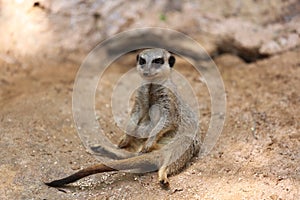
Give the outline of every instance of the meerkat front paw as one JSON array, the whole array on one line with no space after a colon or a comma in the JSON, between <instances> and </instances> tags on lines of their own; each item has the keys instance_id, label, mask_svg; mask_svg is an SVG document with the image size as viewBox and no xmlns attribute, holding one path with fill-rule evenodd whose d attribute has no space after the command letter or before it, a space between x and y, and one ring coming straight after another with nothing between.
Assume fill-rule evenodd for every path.
<instances>
[{"instance_id":1,"label":"meerkat front paw","mask_svg":"<svg viewBox=\"0 0 300 200\"><path fill-rule=\"evenodd\" d=\"M141 149L140 153L147 153L151 151L149 147L145 147L145 146Z\"/></svg>"},{"instance_id":2,"label":"meerkat front paw","mask_svg":"<svg viewBox=\"0 0 300 200\"><path fill-rule=\"evenodd\" d=\"M141 150L140 152L143 153L147 153L153 151L155 148L151 146L144 146Z\"/></svg>"},{"instance_id":3,"label":"meerkat front paw","mask_svg":"<svg viewBox=\"0 0 300 200\"><path fill-rule=\"evenodd\" d=\"M144 145L140 151L142 153L147 153L153 151L153 150L158 149L158 145L154 142L149 143L145 142L147 143Z\"/></svg>"},{"instance_id":4,"label":"meerkat front paw","mask_svg":"<svg viewBox=\"0 0 300 200\"><path fill-rule=\"evenodd\" d=\"M131 141L132 137L128 135L124 135L119 142L118 147L120 148L124 148L129 146Z\"/></svg>"}]
</instances>

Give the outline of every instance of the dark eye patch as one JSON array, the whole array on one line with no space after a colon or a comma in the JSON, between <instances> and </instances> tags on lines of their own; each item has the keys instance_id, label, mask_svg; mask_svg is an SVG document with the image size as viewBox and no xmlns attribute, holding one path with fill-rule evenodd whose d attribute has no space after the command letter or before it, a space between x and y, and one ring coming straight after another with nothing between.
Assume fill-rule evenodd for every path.
<instances>
[{"instance_id":1,"label":"dark eye patch","mask_svg":"<svg viewBox=\"0 0 300 200\"><path fill-rule=\"evenodd\" d=\"M139 57L139 65L143 65L146 64L146 60L141 57Z\"/></svg>"},{"instance_id":2,"label":"dark eye patch","mask_svg":"<svg viewBox=\"0 0 300 200\"><path fill-rule=\"evenodd\" d=\"M159 64L164 64L164 59L162 58L157 58L153 60L152 63Z\"/></svg>"},{"instance_id":3,"label":"dark eye patch","mask_svg":"<svg viewBox=\"0 0 300 200\"><path fill-rule=\"evenodd\" d=\"M168 63L169 61L169 66L172 68L174 66L176 58L175 60L175 58L172 54L169 58Z\"/></svg>"}]
</instances>

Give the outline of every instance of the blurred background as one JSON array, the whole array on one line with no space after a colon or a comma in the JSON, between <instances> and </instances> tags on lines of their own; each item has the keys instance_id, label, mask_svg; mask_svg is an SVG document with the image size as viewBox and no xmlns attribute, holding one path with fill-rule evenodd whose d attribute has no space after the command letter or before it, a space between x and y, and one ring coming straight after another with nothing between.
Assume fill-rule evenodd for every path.
<instances>
[{"instance_id":1,"label":"blurred background","mask_svg":"<svg viewBox=\"0 0 300 200\"><path fill-rule=\"evenodd\" d=\"M1 30L0 47L1 59L8 63L19 62L23 59L34 57L35 61L40 60L58 61L67 60L81 62L83 57L97 44L107 38L117 33L128 29L149 26L156 26L174 29L187 34L201 43L213 55L226 51L233 52L241 56L244 60L248 61L286 51L299 45L299 0L267 0L257 1L253 0L193 1L164 0L156 1L145 0L136 2L131 0L117 0L113 1L91 0L86 1L78 0L65 1L55 0L42 0L38 1L28 0L1 0L0 9L1 16L0 20Z\"/></svg>"}]
</instances>

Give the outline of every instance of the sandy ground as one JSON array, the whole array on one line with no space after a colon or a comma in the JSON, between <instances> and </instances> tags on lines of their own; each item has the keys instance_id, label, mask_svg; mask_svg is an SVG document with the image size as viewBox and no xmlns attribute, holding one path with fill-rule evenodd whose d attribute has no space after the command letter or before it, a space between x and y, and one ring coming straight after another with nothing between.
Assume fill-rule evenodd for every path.
<instances>
[{"instance_id":1,"label":"sandy ground","mask_svg":"<svg viewBox=\"0 0 300 200\"><path fill-rule=\"evenodd\" d=\"M75 76L79 66L70 63L57 65L42 62L39 66L29 65L25 68L18 65L12 66L1 61L0 67L0 199L268 199L272 200L281 199L300 199L300 135L299 131L300 101L300 49L295 50L266 59L246 64L237 57L229 54L224 54L214 58L221 72L225 84L227 95L227 105L226 124L216 146L210 154L202 159L196 158L192 161L189 167L177 175L170 177L171 189L167 191L160 188L157 179L156 173L150 173L143 175L119 173L109 173L93 175L61 189L50 188L44 185L42 181L47 181L67 175L81 168L98 162L93 156L86 152L77 134L72 116L72 92ZM199 98L201 113L201 123L204 127L200 130L205 132L209 117L209 97L204 85L196 73L192 73L189 66L179 62L175 67L189 80ZM115 139L120 133L112 119L109 109L109 94L113 85L106 81L107 89L102 89L102 99L97 101L97 112L102 113L100 121L106 132L112 134ZM120 77L128 68L119 68L126 63L131 67L134 62L134 56L129 56L127 61L122 61L106 73L107 80Z\"/></svg>"}]
</instances>

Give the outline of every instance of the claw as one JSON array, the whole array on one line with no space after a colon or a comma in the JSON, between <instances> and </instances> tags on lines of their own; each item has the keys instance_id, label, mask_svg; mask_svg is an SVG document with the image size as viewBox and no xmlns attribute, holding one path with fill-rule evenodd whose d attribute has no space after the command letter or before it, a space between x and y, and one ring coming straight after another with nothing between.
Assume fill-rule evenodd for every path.
<instances>
[{"instance_id":1,"label":"claw","mask_svg":"<svg viewBox=\"0 0 300 200\"><path fill-rule=\"evenodd\" d=\"M169 189L170 187L169 181L167 180L160 180L159 183L160 181L160 186L164 189Z\"/></svg>"},{"instance_id":2,"label":"claw","mask_svg":"<svg viewBox=\"0 0 300 200\"><path fill-rule=\"evenodd\" d=\"M146 153L150 152L150 148L148 147L143 147L141 151L139 152L144 153Z\"/></svg>"},{"instance_id":3,"label":"claw","mask_svg":"<svg viewBox=\"0 0 300 200\"><path fill-rule=\"evenodd\" d=\"M126 135L124 135L120 141L118 145L119 148L124 148L129 146L130 142L131 141L130 136Z\"/></svg>"}]
</instances>

